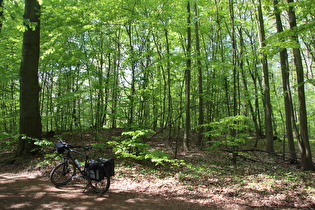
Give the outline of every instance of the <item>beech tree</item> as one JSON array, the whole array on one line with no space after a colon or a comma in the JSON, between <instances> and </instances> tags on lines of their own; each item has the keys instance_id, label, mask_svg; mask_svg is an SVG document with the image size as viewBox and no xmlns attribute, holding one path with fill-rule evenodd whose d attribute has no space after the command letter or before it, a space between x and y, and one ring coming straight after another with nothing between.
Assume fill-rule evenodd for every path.
<instances>
[{"instance_id":1,"label":"beech tree","mask_svg":"<svg viewBox=\"0 0 315 210\"><path fill-rule=\"evenodd\" d=\"M24 19L25 31L23 36L22 59L20 69L20 135L17 152L17 156L28 156L33 152L34 146L34 142L32 138L40 139L42 130L39 106L39 93L40 89L38 79L39 54L40 44L40 6L37 0L25 0L25 6Z\"/></svg>"},{"instance_id":2,"label":"beech tree","mask_svg":"<svg viewBox=\"0 0 315 210\"><path fill-rule=\"evenodd\" d=\"M283 95L285 110L286 135L288 140L288 146L289 148L291 161L295 162L297 157L296 156L295 148L294 144L293 129L292 120L293 116L292 109L292 103L290 91L289 72L288 54L286 48L283 48L280 52L280 60L281 68L282 80L282 84L284 95ZM278 0L274 0L274 4L275 16L276 20L277 32L279 33L283 32L283 27L281 18L281 14L278 3Z\"/></svg>"},{"instance_id":3,"label":"beech tree","mask_svg":"<svg viewBox=\"0 0 315 210\"><path fill-rule=\"evenodd\" d=\"M196 20L194 25L195 27L195 41L197 58L197 67L196 67L198 70L198 101L199 102L198 111L199 116L198 119L198 124L201 125L205 124L204 123L204 106L203 91L203 73L202 68L201 53L201 49L199 31L199 24L201 24L197 21ZM198 139L197 144L201 146L202 146L202 141L204 130L202 126L200 126L199 130L198 131ZM198 6L196 2L194 4L194 18L197 19L198 19L199 14L198 13Z\"/></svg>"},{"instance_id":4,"label":"beech tree","mask_svg":"<svg viewBox=\"0 0 315 210\"><path fill-rule=\"evenodd\" d=\"M264 98L265 116L266 136L267 143L266 146L266 150L270 152L274 152L274 139L273 132L272 111L272 106L270 100L270 90L269 73L268 62L267 57L265 53L262 53L262 60L261 58L263 72L264 80ZM258 14L259 30L260 46L262 49L265 45L265 31L264 26L265 28L264 21L262 11L262 7L261 0L258 0Z\"/></svg>"},{"instance_id":5,"label":"beech tree","mask_svg":"<svg viewBox=\"0 0 315 210\"><path fill-rule=\"evenodd\" d=\"M190 113L191 107L190 99L191 95L190 90L191 92L191 72L192 62L191 53L192 47L191 22L191 6L190 1L187 1L187 41L186 56L186 60L185 81L185 104L186 106L184 132L183 143L183 147L186 152L189 151L189 141L190 137L191 121L191 117Z\"/></svg>"},{"instance_id":6,"label":"beech tree","mask_svg":"<svg viewBox=\"0 0 315 210\"><path fill-rule=\"evenodd\" d=\"M293 33L291 37L292 41L297 46L293 48L294 61L297 77L298 90L299 108L299 113L300 129L301 141L299 141L299 144L301 152L302 162L304 170L310 170L314 171L315 167L312 160L312 155L309 142L309 135L307 119L306 101L305 96L304 75L302 59L299 44L298 36L296 33L297 26L296 17L292 4L295 1L291 0L287 0L289 7L288 13L289 17L289 21L290 27Z\"/></svg>"}]
</instances>

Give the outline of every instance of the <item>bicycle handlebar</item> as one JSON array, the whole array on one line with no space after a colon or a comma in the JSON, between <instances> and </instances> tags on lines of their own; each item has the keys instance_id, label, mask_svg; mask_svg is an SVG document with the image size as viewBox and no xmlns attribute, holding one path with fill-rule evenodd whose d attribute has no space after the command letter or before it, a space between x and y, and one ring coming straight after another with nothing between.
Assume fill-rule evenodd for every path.
<instances>
[{"instance_id":1,"label":"bicycle handlebar","mask_svg":"<svg viewBox=\"0 0 315 210\"><path fill-rule=\"evenodd\" d=\"M89 150L93 148L94 147L90 145L88 146L72 146L72 145L67 143L61 139L58 139L58 141L60 141L64 146L65 144L65 147L70 149L73 148L81 148L85 150Z\"/></svg>"},{"instance_id":2,"label":"bicycle handlebar","mask_svg":"<svg viewBox=\"0 0 315 210\"><path fill-rule=\"evenodd\" d=\"M70 145L71 148L81 148L85 150L88 150L93 148L94 147L90 145L88 146L72 146Z\"/></svg>"}]
</instances>

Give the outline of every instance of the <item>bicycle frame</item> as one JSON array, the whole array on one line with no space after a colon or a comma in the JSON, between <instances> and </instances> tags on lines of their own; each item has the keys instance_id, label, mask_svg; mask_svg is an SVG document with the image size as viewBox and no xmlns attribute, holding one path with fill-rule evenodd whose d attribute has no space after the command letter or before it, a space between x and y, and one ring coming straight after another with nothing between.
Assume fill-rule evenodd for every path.
<instances>
[{"instance_id":1,"label":"bicycle frame","mask_svg":"<svg viewBox=\"0 0 315 210\"><path fill-rule=\"evenodd\" d=\"M64 161L69 160L69 159L73 162L75 166L84 177L86 175L83 173L85 169L86 164L89 159L89 155L87 154L82 153L72 149L73 148L74 148L73 146L72 148L68 148L67 151L66 157L63 157ZM77 154L85 157L84 169L82 171L81 168L79 165L77 165L76 159L72 157L70 153L73 152Z\"/></svg>"},{"instance_id":2,"label":"bicycle frame","mask_svg":"<svg viewBox=\"0 0 315 210\"><path fill-rule=\"evenodd\" d=\"M100 165L101 168L100 173L103 173L100 179L97 179L91 175L95 169L91 169L91 166L89 165L90 168L87 169L88 165L88 161L90 161L89 152L87 154L74 150L74 148L81 148L87 150L91 149L91 146L72 146L62 141L60 138L59 140L62 144L56 144L56 148L59 154L63 153L63 161L56 166L55 166L50 175L50 180L56 187L61 186L66 184L70 182L74 178L79 178L76 174L76 170L78 170L84 179L87 180L87 185L86 189L90 186L94 191L100 194L104 193L109 189L110 183L110 176L108 171L106 170L105 165ZM75 157L72 157L72 152L78 155L85 157L84 167L81 167L78 163ZM97 173L100 172L96 168Z\"/></svg>"}]
</instances>

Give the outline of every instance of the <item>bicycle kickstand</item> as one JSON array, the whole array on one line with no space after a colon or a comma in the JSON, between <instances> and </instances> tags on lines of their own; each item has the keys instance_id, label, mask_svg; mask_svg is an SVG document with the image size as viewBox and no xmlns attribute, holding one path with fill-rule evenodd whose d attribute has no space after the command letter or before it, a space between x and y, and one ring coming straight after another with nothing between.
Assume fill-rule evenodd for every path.
<instances>
[{"instance_id":1,"label":"bicycle kickstand","mask_svg":"<svg viewBox=\"0 0 315 210\"><path fill-rule=\"evenodd\" d=\"M89 183L87 183L85 188L83 189L83 193L88 189L89 185Z\"/></svg>"}]
</instances>

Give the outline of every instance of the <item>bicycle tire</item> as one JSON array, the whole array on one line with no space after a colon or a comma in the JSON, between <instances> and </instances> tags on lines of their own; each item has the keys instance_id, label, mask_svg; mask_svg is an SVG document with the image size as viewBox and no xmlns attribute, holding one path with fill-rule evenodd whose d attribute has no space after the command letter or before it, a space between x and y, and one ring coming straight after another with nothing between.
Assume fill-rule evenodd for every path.
<instances>
[{"instance_id":1,"label":"bicycle tire","mask_svg":"<svg viewBox=\"0 0 315 210\"><path fill-rule=\"evenodd\" d=\"M51 171L50 178L51 183L55 185L56 186L60 186L65 185L71 181L73 176L75 175L76 169L73 162L68 160L69 161L65 161L59 164Z\"/></svg>"},{"instance_id":2,"label":"bicycle tire","mask_svg":"<svg viewBox=\"0 0 315 210\"><path fill-rule=\"evenodd\" d=\"M104 179L103 179L99 181L94 180L90 179L88 180L89 184L93 191L97 193L102 194L108 191L108 190L110 186L110 177L108 172L105 168L105 175Z\"/></svg>"}]
</instances>

